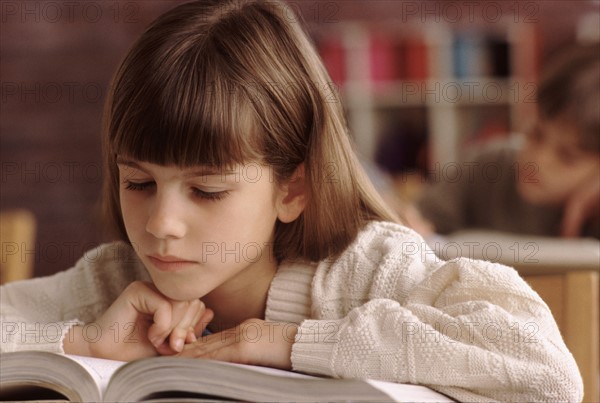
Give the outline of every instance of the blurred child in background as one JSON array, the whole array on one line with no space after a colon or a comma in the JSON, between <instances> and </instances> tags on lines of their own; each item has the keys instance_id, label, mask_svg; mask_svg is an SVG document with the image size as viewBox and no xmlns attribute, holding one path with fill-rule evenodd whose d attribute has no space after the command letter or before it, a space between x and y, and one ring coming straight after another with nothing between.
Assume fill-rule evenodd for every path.
<instances>
[{"instance_id":1,"label":"blurred child in background","mask_svg":"<svg viewBox=\"0 0 600 403\"><path fill-rule=\"evenodd\" d=\"M436 233L447 234L462 229L476 228L542 236L585 237L600 237L600 48L595 45L579 45L560 54L544 71L537 90L538 114L535 124L523 138L513 137L501 143L489 144L464 160L462 175L455 177L443 177L426 188L418 202L418 209L423 217L414 214L407 217L416 230L432 228Z\"/></svg>"}]
</instances>

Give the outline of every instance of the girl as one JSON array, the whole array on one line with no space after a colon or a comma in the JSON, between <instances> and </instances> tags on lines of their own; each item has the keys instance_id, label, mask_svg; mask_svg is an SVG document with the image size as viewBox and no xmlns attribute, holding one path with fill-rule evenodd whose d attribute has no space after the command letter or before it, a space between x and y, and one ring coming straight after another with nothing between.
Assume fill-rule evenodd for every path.
<instances>
[{"instance_id":1,"label":"girl","mask_svg":"<svg viewBox=\"0 0 600 403\"><path fill-rule=\"evenodd\" d=\"M205 0L181 5L159 18L137 41L115 75L107 104L104 141L106 210L122 241L102 246L84 256L74 268L51 277L10 284L1 288L2 350L39 349L128 360L164 353L270 366L336 377L359 377L425 385L459 400L581 400L583 382L546 305L511 268L481 261L437 259L415 232L398 224L365 177L351 149L340 103L331 101L330 80L309 40L284 4L264 0L236 1Z\"/></svg>"}]
</instances>

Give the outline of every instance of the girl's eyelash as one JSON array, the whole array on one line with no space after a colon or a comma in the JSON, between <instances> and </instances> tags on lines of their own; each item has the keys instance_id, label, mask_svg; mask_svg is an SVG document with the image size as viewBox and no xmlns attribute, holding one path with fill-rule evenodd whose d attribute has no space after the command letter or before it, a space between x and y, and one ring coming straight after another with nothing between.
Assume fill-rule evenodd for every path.
<instances>
[{"instance_id":1,"label":"girl's eyelash","mask_svg":"<svg viewBox=\"0 0 600 403\"><path fill-rule=\"evenodd\" d=\"M213 201L217 201L222 199L229 195L229 191L208 192L201 190L197 188L191 188L194 195L202 199ZM152 181L139 183L130 181L125 181L126 186L125 186L127 190L138 191L142 191L149 190L155 184Z\"/></svg>"},{"instance_id":2,"label":"girl's eyelash","mask_svg":"<svg viewBox=\"0 0 600 403\"><path fill-rule=\"evenodd\" d=\"M126 188L127 190L140 191L146 190L150 188L150 187L154 185L154 182L143 182L139 183L130 181L126 181Z\"/></svg>"},{"instance_id":3,"label":"girl's eyelash","mask_svg":"<svg viewBox=\"0 0 600 403\"><path fill-rule=\"evenodd\" d=\"M193 193L200 198L212 201L217 201L222 199L229 195L229 191L210 192L206 192L201 190L197 188L193 188Z\"/></svg>"}]
</instances>

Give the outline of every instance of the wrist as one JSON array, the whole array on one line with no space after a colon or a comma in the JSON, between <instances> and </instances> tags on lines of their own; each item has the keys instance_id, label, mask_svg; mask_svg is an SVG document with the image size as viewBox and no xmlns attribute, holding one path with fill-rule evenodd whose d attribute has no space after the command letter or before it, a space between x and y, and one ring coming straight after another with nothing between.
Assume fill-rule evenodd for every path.
<instances>
[{"instance_id":1,"label":"wrist","mask_svg":"<svg viewBox=\"0 0 600 403\"><path fill-rule=\"evenodd\" d=\"M76 325L71 327L65 336L63 340L63 349L66 354L78 355L85 356L93 356L90 347L90 343L86 341L83 335L83 326Z\"/></svg>"}]
</instances>

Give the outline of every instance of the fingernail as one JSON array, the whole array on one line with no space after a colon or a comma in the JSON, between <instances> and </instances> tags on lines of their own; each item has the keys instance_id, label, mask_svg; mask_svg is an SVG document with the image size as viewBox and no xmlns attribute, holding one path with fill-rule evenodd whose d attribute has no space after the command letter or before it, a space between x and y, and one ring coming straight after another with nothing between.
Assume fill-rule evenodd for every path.
<instances>
[{"instance_id":1,"label":"fingernail","mask_svg":"<svg viewBox=\"0 0 600 403\"><path fill-rule=\"evenodd\" d=\"M175 341L175 345L174 347L177 352L181 352L183 349L184 344L184 340L182 339L178 339Z\"/></svg>"}]
</instances>

